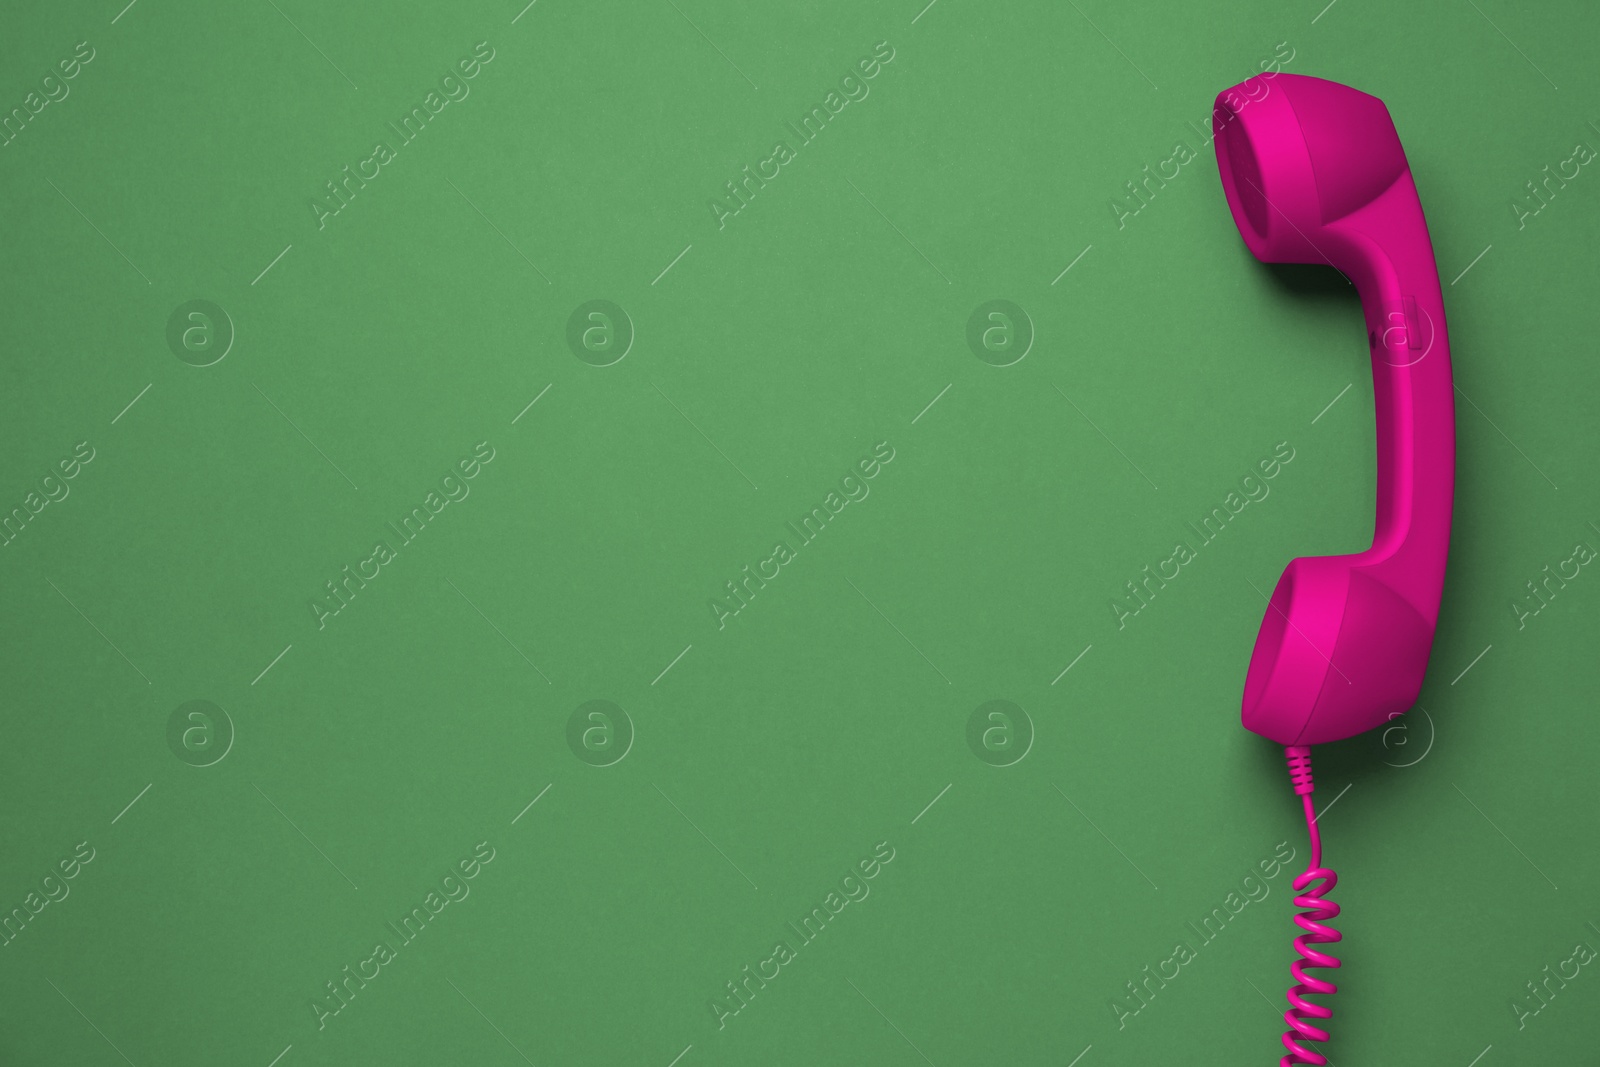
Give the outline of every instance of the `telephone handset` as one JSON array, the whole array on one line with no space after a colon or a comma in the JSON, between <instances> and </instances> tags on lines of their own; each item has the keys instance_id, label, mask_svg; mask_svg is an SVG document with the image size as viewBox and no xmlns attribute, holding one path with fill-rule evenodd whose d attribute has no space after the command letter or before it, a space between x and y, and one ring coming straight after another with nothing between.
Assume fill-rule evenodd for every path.
<instances>
[{"instance_id":1,"label":"telephone handset","mask_svg":"<svg viewBox=\"0 0 1600 1067\"><path fill-rule=\"evenodd\" d=\"M1321 864L1320 838L1314 815L1309 745L1339 740L1386 723L1413 705L1420 691L1438 618L1449 541L1454 481L1454 405L1448 337L1436 262L1413 176L1389 112L1381 100L1334 81L1283 73L1224 90L1213 110L1214 143L1227 204L1250 252L1264 262L1321 263L1336 267L1354 284L1361 298L1372 359L1377 439L1375 528L1372 547L1353 555L1294 558L1270 596L1246 674L1241 713L1243 726L1285 746L1294 788L1302 799L1312 846L1311 867L1294 881L1303 933L1294 941L1297 952L1281 1065L1327 1063L1326 1058L1302 1042L1329 1038L1317 1023L1330 1017L1331 1009L1304 996L1334 993L1336 986L1302 969L1339 967L1339 961L1313 947L1341 939L1325 922L1340 911L1326 896L1338 879Z\"/></svg>"}]
</instances>

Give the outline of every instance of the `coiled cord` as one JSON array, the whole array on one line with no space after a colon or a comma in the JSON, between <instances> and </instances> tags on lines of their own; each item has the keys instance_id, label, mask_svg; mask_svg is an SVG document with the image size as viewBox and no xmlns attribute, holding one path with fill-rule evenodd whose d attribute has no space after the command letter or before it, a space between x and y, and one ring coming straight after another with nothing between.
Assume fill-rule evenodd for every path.
<instances>
[{"instance_id":1,"label":"coiled cord","mask_svg":"<svg viewBox=\"0 0 1600 1067\"><path fill-rule=\"evenodd\" d=\"M1342 935L1325 923L1339 915L1341 907L1325 897L1337 885L1337 873L1321 865L1321 841L1312 800L1313 786L1309 746L1287 746L1285 751L1295 791L1302 799L1312 853L1307 870L1295 878L1293 885L1300 894L1293 903L1304 911L1293 917L1304 933L1294 939L1294 947L1302 958L1293 962L1291 972L1295 982L1286 995L1291 1007L1283 1016L1290 1029L1282 1035L1282 1043L1289 1052L1280 1059L1280 1067L1308 1064L1318 1067L1328 1064L1326 1057L1299 1042L1305 1041L1326 1042L1330 1034L1315 1023L1331 1018L1332 1008L1305 1000L1306 994L1333 994L1338 990L1335 984L1307 974L1305 968L1338 968L1341 961L1310 946L1340 941Z\"/></svg>"}]
</instances>

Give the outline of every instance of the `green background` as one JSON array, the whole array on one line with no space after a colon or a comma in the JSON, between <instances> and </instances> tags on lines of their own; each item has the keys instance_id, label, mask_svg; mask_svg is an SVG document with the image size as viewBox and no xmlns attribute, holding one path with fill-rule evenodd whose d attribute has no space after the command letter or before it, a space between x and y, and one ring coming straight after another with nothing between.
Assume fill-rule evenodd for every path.
<instances>
[{"instance_id":1,"label":"green background","mask_svg":"<svg viewBox=\"0 0 1600 1067\"><path fill-rule=\"evenodd\" d=\"M6 741L0 750L0 909L12 910L83 840L96 855L0 952L0 1059L9 1064L650 1064L1213 1064L1274 1061L1294 930L1287 872L1121 1027L1113 1003L1285 841L1304 864L1304 829L1275 748L1238 726L1238 698L1264 594L1292 555L1358 551L1370 538L1374 463L1370 378L1356 294L1331 271L1263 268L1241 246L1201 134L1213 95L1272 59L1379 94L1394 114L1430 218L1454 344L1460 446L1453 551L1422 717L1318 752L1319 801L1345 937L1330 1051L1336 1064L1572 1062L1600 1037L1600 969L1588 966L1520 1029L1511 1001L1584 942L1600 948L1593 675L1598 579L1587 570L1518 626L1524 584L1599 539L1593 440L1597 196L1589 167L1518 227L1524 184L1599 139L1596 10L1586 5L1294 3L749 5L709 0L351 5L117 1L11 8L0 36L0 112L18 106L81 40L95 57L0 153L6 312L0 510L9 514L80 441L96 456L0 553ZM1284 440L1294 461L1124 629L1108 605ZM709 604L882 441L894 461L721 630ZM724 1027L709 1005L882 841L894 861ZM321 629L309 603L485 440L496 458ZM320 230L310 202L485 40L494 60ZM495 860L322 1029L311 1004L485 840ZM621 306L637 336L620 362L596 368L568 348L567 318L593 298ZM1021 306L1035 335L1024 359L998 368L968 349L967 318L992 298ZM236 335L222 361L196 368L168 347L168 318L195 298L221 305ZM622 760L597 768L567 742L574 709L598 698L623 708L634 737ZM883 40L894 58L809 145L787 130ZM720 230L708 203L783 138L797 156ZM1022 760L997 768L967 745L974 709L1011 700ZM1111 201L1182 142L1199 155L1120 228ZM213 720L203 760L167 739L174 708L211 700L232 725Z\"/></svg>"}]
</instances>

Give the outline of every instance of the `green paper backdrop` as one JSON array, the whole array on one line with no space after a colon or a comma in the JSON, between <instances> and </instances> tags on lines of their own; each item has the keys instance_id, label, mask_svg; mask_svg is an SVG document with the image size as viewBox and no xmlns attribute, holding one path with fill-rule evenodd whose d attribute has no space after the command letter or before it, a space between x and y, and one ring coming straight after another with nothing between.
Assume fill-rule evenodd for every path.
<instances>
[{"instance_id":1,"label":"green paper backdrop","mask_svg":"<svg viewBox=\"0 0 1600 1067\"><path fill-rule=\"evenodd\" d=\"M1454 535L1441 623L1421 706L1389 729L1318 750L1318 804L1343 915L1332 1059L1350 1065L1579 1062L1600 1035L1594 642L1600 634L1594 415L1600 14L1580 3L971 3L486 2L320 5L301 0L96 0L12 10L0 34L0 251L6 276L0 546L6 739L0 760L0 1061L10 1064L937 1064L1227 1064L1276 1060L1305 832L1276 750L1238 725L1239 692L1264 597L1291 556L1360 550L1370 537L1374 480L1372 389L1356 293L1331 270L1262 267L1244 250L1222 198L1207 131L1213 95L1260 71L1323 75L1383 97L1403 137L1430 222L1454 340L1460 448ZM1192 558L1144 600L1128 593L1183 543ZM1231 517L1209 541L1192 526L1220 506Z\"/></svg>"}]
</instances>

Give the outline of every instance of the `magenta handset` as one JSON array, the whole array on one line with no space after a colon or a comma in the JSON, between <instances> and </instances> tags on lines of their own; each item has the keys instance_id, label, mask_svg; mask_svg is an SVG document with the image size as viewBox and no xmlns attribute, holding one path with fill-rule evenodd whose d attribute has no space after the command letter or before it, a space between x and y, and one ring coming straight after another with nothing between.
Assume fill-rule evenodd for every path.
<instances>
[{"instance_id":1,"label":"magenta handset","mask_svg":"<svg viewBox=\"0 0 1600 1067\"><path fill-rule=\"evenodd\" d=\"M1419 695L1437 624L1449 542L1454 478L1454 402L1447 330L1436 263L1416 187L1396 129L1383 101L1340 83L1284 73L1254 78L1219 94L1213 112L1214 142L1226 201L1248 248L1259 261L1333 265L1355 285L1362 302L1373 371L1377 456L1375 527L1372 547L1352 555L1295 558L1288 564L1270 597L1245 677L1242 725L1285 747L1294 790L1301 796L1311 842L1310 867L1295 879L1298 935L1281 1065L1328 1063L1307 1041L1325 1042L1331 1007L1304 998L1336 992L1336 986L1304 969L1339 967L1339 960L1315 948L1341 939L1326 923L1340 908L1326 898L1338 877L1321 863L1321 843L1312 801L1311 745L1349 737L1388 722L1411 707Z\"/></svg>"}]
</instances>

